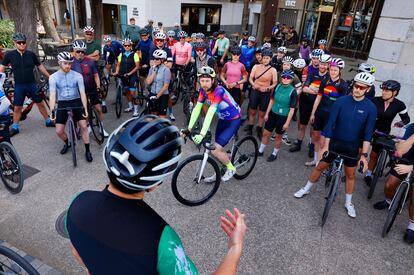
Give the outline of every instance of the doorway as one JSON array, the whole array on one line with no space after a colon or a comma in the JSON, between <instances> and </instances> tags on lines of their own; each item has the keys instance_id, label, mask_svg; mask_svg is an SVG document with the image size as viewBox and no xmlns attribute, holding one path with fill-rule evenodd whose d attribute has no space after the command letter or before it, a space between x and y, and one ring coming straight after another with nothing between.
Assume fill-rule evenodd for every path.
<instances>
[{"instance_id":1,"label":"doorway","mask_svg":"<svg viewBox=\"0 0 414 275\"><path fill-rule=\"evenodd\" d=\"M104 33L107 34L116 34L117 32L117 27L119 20L119 14L118 7L117 5L109 4L103 4L103 18L105 18L104 22L103 20L104 26Z\"/></svg>"},{"instance_id":2,"label":"doorway","mask_svg":"<svg viewBox=\"0 0 414 275\"><path fill-rule=\"evenodd\" d=\"M259 24L260 18L260 13L254 13L253 22L252 31L252 35L257 36Z\"/></svg>"},{"instance_id":3,"label":"doorway","mask_svg":"<svg viewBox=\"0 0 414 275\"><path fill-rule=\"evenodd\" d=\"M320 12L319 15L318 19L318 23L315 37L314 41L314 45L315 47L317 46L317 42L321 39L328 39L328 36L330 32L331 26L332 17L332 13L328 12Z\"/></svg>"}]
</instances>

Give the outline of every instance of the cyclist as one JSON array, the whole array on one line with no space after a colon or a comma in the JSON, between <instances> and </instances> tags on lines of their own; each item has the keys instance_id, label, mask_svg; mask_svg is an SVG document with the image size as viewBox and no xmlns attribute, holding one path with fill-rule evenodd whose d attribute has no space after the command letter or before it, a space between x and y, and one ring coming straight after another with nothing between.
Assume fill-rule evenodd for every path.
<instances>
[{"instance_id":1,"label":"cyclist","mask_svg":"<svg viewBox=\"0 0 414 275\"><path fill-rule=\"evenodd\" d=\"M240 41L239 42L238 46L241 47L248 44L249 32L247 31L243 31L242 33L242 37Z\"/></svg>"},{"instance_id":2,"label":"cyclist","mask_svg":"<svg viewBox=\"0 0 414 275\"><path fill-rule=\"evenodd\" d=\"M190 45L192 45L192 55L191 62L194 62L194 60L197 54L196 55L195 45L198 43L205 43L205 35L202 33L196 33L195 35L196 41ZM212 52L210 48L208 46L206 50L208 56L212 56ZM215 67L217 66L212 66Z\"/></svg>"},{"instance_id":3,"label":"cyclist","mask_svg":"<svg viewBox=\"0 0 414 275\"><path fill-rule=\"evenodd\" d=\"M358 73L361 72L366 72L372 74L376 73L376 69L375 65L370 64L366 63L361 63L358 67ZM374 98L376 93L375 90L375 85L371 86L367 94L367 97L371 99L373 99ZM348 93L352 93L352 85L354 84L350 80L349 91Z\"/></svg>"},{"instance_id":4,"label":"cyclist","mask_svg":"<svg viewBox=\"0 0 414 275\"><path fill-rule=\"evenodd\" d=\"M103 48L103 57L105 61L105 68L106 70L105 75L108 80L109 78L110 73L111 75L112 68L115 63L116 60L120 53L124 52L124 48L121 43L115 40L113 41L110 35L105 35L107 36L104 36L103 40L105 44Z\"/></svg>"},{"instance_id":5,"label":"cyclist","mask_svg":"<svg viewBox=\"0 0 414 275\"><path fill-rule=\"evenodd\" d=\"M129 120L121 125L110 137L103 153L104 162L110 182L102 191L84 191L74 198L65 215L58 221L61 235L70 238L73 254L80 264L85 266L91 275L100 274L198 274L196 267L186 254L182 243L178 235L170 225L144 201L145 193L154 191L176 168L181 155L182 140L179 136L178 129L167 120L149 116ZM216 270L215 274L236 274L243 248L245 235L247 228L244 221L244 216L238 209L234 209L234 214L226 209L227 218L221 217L221 226L229 239L227 255ZM155 144L150 149L146 144Z\"/></svg>"},{"instance_id":6,"label":"cyclist","mask_svg":"<svg viewBox=\"0 0 414 275\"><path fill-rule=\"evenodd\" d=\"M173 78L171 77L168 90L169 90L168 108L169 118L171 121L175 121L176 119L173 113L173 104L171 96L173 89ZM174 62L172 57L166 57L168 58L164 61L164 64L170 71L172 75L173 66Z\"/></svg>"},{"instance_id":7,"label":"cyclist","mask_svg":"<svg viewBox=\"0 0 414 275\"><path fill-rule=\"evenodd\" d=\"M87 46L86 56L87 56L96 62L100 59L101 46L98 42L94 40L94 30L91 26L87 26L83 29L85 37L85 42Z\"/></svg>"},{"instance_id":8,"label":"cyclist","mask_svg":"<svg viewBox=\"0 0 414 275\"><path fill-rule=\"evenodd\" d=\"M175 39L178 39L178 35L179 31L181 31L180 23L176 23L175 22L174 27L173 31L175 32Z\"/></svg>"},{"instance_id":9,"label":"cyclist","mask_svg":"<svg viewBox=\"0 0 414 275\"><path fill-rule=\"evenodd\" d=\"M216 64L216 60L210 55L207 54L208 44L204 42L196 42L194 45L194 50L195 48L196 55L193 61L194 63L194 74L196 74L197 70L201 68L202 67L208 66L214 68Z\"/></svg>"},{"instance_id":10,"label":"cyclist","mask_svg":"<svg viewBox=\"0 0 414 275\"><path fill-rule=\"evenodd\" d=\"M28 50L27 51L26 36L21 33L16 33L11 36L17 50L7 52L0 67L0 72L3 73L9 64L12 66L15 86L14 97L13 123L10 130L10 135L13 136L19 133L19 122L21 117L24 101L26 96L30 97L36 104L45 121L46 127L54 127L54 123L50 119L45 106L42 101L42 99L37 92L38 90L34 74L34 68L37 67L44 76L48 78L49 74L45 67L40 62L34 53Z\"/></svg>"},{"instance_id":11,"label":"cyclist","mask_svg":"<svg viewBox=\"0 0 414 275\"><path fill-rule=\"evenodd\" d=\"M294 147L290 148L290 152L296 152L301 150L302 142L305 136L307 126L309 123L314 103L320 87L321 82L329 77L328 70L328 63L319 64L319 59L320 55L318 55L318 59L313 55L312 60L312 64L307 67L306 66L304 70L307 68L313 67L313 64L318 64L317 70L315 73L311 68L311 72L304 83L302 91L299 102L299 125L298 136ZM315 158L314 151L314 145L311 140L309 145L309 149L308 156L311 158ZM310 136L312 136L312 128L310 131Z\"/></svg>"},{"instance_id":12,"label":"cyclist","mask_svg":"<svg viewBox=\"0 0 414 275\"><path fill-rule=\"evenodd\" d=\"M304 83L309 75L318 71L319 63L319 56L320 56L324 53L323 51L319 49L316 49L312 51L310 56L311 62L307 67L305 67L302 73L303 78L304 80L303 79Z\"/></svg>"},{"instance_id":13,"label":"cyclist","mask_svg":"<svg viewBox=\"0 0 414 275\"><path fill-rule=\"evenodd\" d=\"M86 95L89 100L91 105L93 105L98 113L103 132L104 137L108 137L109 135L105 130L103 126L103 115L101 101L98 95L100 88L100 80L98 72L94 62L91 58L85 56L86 50L86 44L82 41L77 40L72 43L72 45L74 52L74 60L72 64L72 70L78 72L83 76ZM89 132L92 132L90 124L88 127Z\"/></svg>"},{"instance_id":14,"label":"cyclist","mask_svg":"<svg viewBox=\"0 0 414 275\"><path fill-rule=\"evenodd\" d=\"M3 87L4 81L6 80L6 76L5 73L0 73L0 124L2 124L2 128L0 130L0 135L1 139L0 142L6 141L7 142L11 143L10 136L9 127L11 123L10 112L10 108L11 103L4 92Z\"/></svg>"},{"instance_id":15,"label":"cyclist","mask_svg":"<svg viewBox=\"0 0 414 275\"><path fill-rule=\"evenodd\" d=\"M262 63L254 66L250 74L249 81L252 88L250 92L249 105L249 111L248 124L245 129L249 135L252 135L253 128L256 119L257 109L259 109L258 124L257 122L256 133L260 140L262 136L262 130L264 122L264 117L269 103L270 97L270 92L276 87L277 83L277 71L270 64L271 59L273 54L271 50L266 49L262 51Z\"/></svg>"},{"instance_id":16,"label":"cyclist","mask_svg":"<svg viewBox=\"0 0 414 275\"><path fill-rule=\"evenodd\" d=\"M145 79L147 76L149 71L150 65L149 66L150 59L149 50L150 52L151 45L152 43L150 37L149 39L149 34L148 29L144 28L140 30L141 39L138 43L134 50L138 53L140 61L141 66L139 70L139 75L140 79L141 87L145 87Z\"/></svg>"},{"instance_id":17,"label":"cyclist","mask_svg":"<svg viewBox=\"0 0 414 275\"><path fill-rule=\"evenodd\" d=\"M248 36L248 40L246 45L241 46L241 51L240 62L243 63L247 71L250 72L252 68L252 63L254 59L255 55L255 47L256 39L254 36L250 36L249 38Z\"/></svg>"},{"instance_id":18,"label":"cyclist","mask_svg":"<svg viewBox=\"0 0 414 275\"><path fill-rule=\"evenodd\" d=\"M211 51L215 48L215 45L219 35L218 32L213 32L212 37L209 41L209 47Z\"/></svg>"},{"instance_id":19,"label":"cyclist","mask_svg":"<svg viewBox=\"0 0 414 275\"><path fill-rule=\"evenodd\" d=\"M303 76L302 74L303 70L306 66L306 62L305 59L299 58L297 59L295 59L292 65L295 73L301 81L302 82L304 83L306 80Z\"/></svg>"},{"instance_id":20,"label":"cyclist","mask_svg":"<svg viewBox=\"0 0 414 275\"><path fill-rule=\"evenodd\" d=\"M283 70L282 67L283 63L283 59L286 55L287 51L286 47L281 46L283 47L277 47L277 52L275 56L273 56L271 62L271 66L275 68L278 71L276 72L280 72Z\"/></svg>"},{"instance_id":21,"label":"cyclist","mask_svg":"<svg viewBox=\"0 0 414 275\"><path fill-rule=\"evenodd\" d=\"M126 95L128 102L128 107L123 112L129 112L134 111L133 116L138 116L138 105L136 105L134 99L136 92L136 83L138 79L136 73L140 66L140 59L138 54L132 51L132 41L128 38L126 38L122 41L125 51L118 56L118 60L115 72L115 75L120 75L124 77L122 79L124 87L126 91Z\"/></svg>"},{"instance_id":22,"label":"cyclist","mask_svg":"<svg viewBox=\"0 0 414 275\"><path fill-rule=\"evenodd\" d=\"M64 145L59 154L65 154L71 146L69 143L68 137L65 130L65 125L68 118L68 114L66 110L57 110L55 113L56 100L59 108L79 107L83 107L83 111L80 109L73 109L73 117L74 123L77 123L80 128L81 134L85 147L85 157L88 162L92 162L93 159L90 150L90 143L86 120L88 116L87 105L87 99L85 91L83 76L71 69L74 58L69 52L60 52L57 57L59 64L59 70L51 75L49 79L50 103L50 109L52 110L51 119L56 121L56 132L58 136L64 143Z\"/></svg>"},{"instance_id":23,"label":"cyclist","mask_svg":"<svg viewBox=\"0 0 414 275\"><path fill-rule=\"evenodd\" d=\"M153 25L154 21L151 19L149 19L148 22L148 24L143 27L146 29L149 36L150 40L152 40L151 34L152 36L154 26ZM141 39L142 37L142 32L140 31Z\"/></svg>"},{"instance_id":24,"label":"cyclist","mask_svg":"<svg viewBox=\"0 0 414 275\"><path fill-rule=\"evenodd\" d=\"M131 17L129 20L130 24L127 27L125 31L125 37L130 38L133 44L133 47L135 47L139 41L140 39L140 32L141 28L139 26L135 25L135 18Z\"/></svg>"},{"instance_id":25,"label":"cyclist","mask_svg":"<svg viewBox=\"0 0 414 275\"><path fill-rule=\"evenodd\" d=\"M331 58L330 55L324 54L320 56L320 65L328 63L329 65L329 77L325 79L321 82L317 96L314 103L310 119L310 123L313 124L312 140L315 146L315 156L312 164L310 161L306 166L314 166L322 157L322 152L320 151L324 146L325 139L323 135L321 137L321 132L325 127L328 121L330 112L333 104L338 98L347 94L348 85L346 81L341 78L341 72L345 66L345 62L340 58Z\"/></svg>"},{"instance_id":26,"label":"cyclist","mask_svg":"<svg viewBox=\"0 0 414 275\"><path fill-rule=\"evenodd\" d=\"M195 135L193 139L196 144L201 143L206 134L209 129L215 113L217 113L218 119L215 135L215 148L212 152L213 156L219 160L227 169L221 179L225 182L231 179L236 172L236 168L232 164L226 151L224 148L233 136L236 135L241 123L241 111L239 106L225 89L221 86L217 85L216 74L213 68L209 67L203 67L197 71L198 78L201 88L200 88L198 101L192 112L188 128L190 132L198 119L204 103L210 105L204 120L203 126L199 134ZM216 175L214 175L205 179L206 182L212 182L216 180Z\"/></svg>"},{"instance_id":27,"label":"cyclist","mask_svg":"<svg viewBox=\"0 0 414 275\"><path fill-rule=\"evenodd\" d=\"M173 57L175 58L175 62L176 66L182 66L186 67L189 63L191 60L192 51L192 47L189 43L185 41L187 34L185 31L180 31L178 35L179 37L179 42L173 45L172 52Z\"/></svg>"},{"instance_id":28,"label":"cyclist","mask_svg":"<svg viewBox=\"0 0 414 275\"><path fill-rule=\"evenodd\" d=\"M243 98L244 98L244 94L241 89L240 85L247 82L248 73L244 65L240 61L241 50L239 46L235 46L230 49L231 55L231 60L224 65L220 75L220 78L227 90L239 106L242 106Z\"/></svg>"},{"instance_id":29,"label":"cyclist","mask_svg":"<svg viewBox=\"0 0 414 275\"><path fill-rule=\"evenodd\" d=\"M167 37L166 37L165 33L161 32L159 32L154 36L155 38L155 45L151 45L149 53L150 55L150 64L152 67L152 64L154 57L153 53L157 50L160 49L166 52L167 56L168 57L172 57L171 51L170 50L165 42Z\"/></svg>"},{"instance_id":30,"label":"cyclist","mask_svg":"<svg viewBox=\"0 0 414 275\"><path fill-rule=\"evenodd\" d=\"M299 58L304 59L306 63L308 63L310 55L312 50L308 39L304 38L306 39L303 39L301 44L299 48Z\"/></svg>"},{"instance_id":31,"label":"cyclist","mask_svg":"<svg viewBox=\"0 0 414 275\"><path fill-rule=\"evenodd\" d=\"M271 94L269 104L264 119L266 122L264 127L263 136L259 150L259 156L263 156L264 149L269 141L269 137L274 130L276 131L275 144L272 154L268 157L267 161L271 162L277 159L277 154L280 149L282 140L282 136L288 128L294 113L298 96L293 84L293 80L295 76L294 72L289 69L281 72L281 83L277 85L275 89Z\"/></svg>"},{"instance_id":32,"label":"cyclist","mask_svg":"<svg viewBox=\"0 0 414 275\"><path fill-rule=\"evenodd\" d=\"M392 123L395 117L399 114L401 121L394 124L395 127L401 127L408 124L410 122L410 118L405 104L401 101L396 98L398 95L401 87L400 83L394 80L388 80L384 82L380 87L382 90L382 96L376 97L372 100L375 105L377 109L377 119L375 129L381 132L388 134L390 133ZM364 180L370 186L372 179L372 173L377 163L379 154L381 147L375 144L376 135L374 133L374 139L372 149L370 155L370 160L368 164L368 169L365 175Z\"/></svg>"},{"instance_id":33,"label":"cyclist","mask_svg":"<svg viewBox=\"0 0 414 275\"><path fill-rule=\"evenodd\" d=\"M150 110L162 118L166 118L169 98L169 87L171 79L171 73L169 68L163 64L167 58L167 54L164 50L158 49L153 52L153 64L150 69L148 76L146 80L146 84L150 87L150 100L156 101L158 110Z\"/></svg>"},{"instance_id":34,"label":"cyclist","mask_svg":"<svg viewBox=\"0 0 414 275\"><path fill-rule=\"evenodd\" d=\"M216 59L217 61L218 72L220 75L221 69L227 61L227 56L230 45L230 41L229 40L225 35L225 31L223 30L219 30L218 34L218 38L215 44L212 54Z\"/></svg>"},{"instance_id":35,"label":"cyclist","mask_svg":"<svg viewBox=\"0 0 414 275\"><path fill-rule=\"evenodd\" d=\"M173 45L178 42L177 41L175 38L176 34L174 30L171 30L167 32L168 40L167 39L167 44L169 49L172 50Z\"/></svg>"},{"instance_id":36,"label":"cyclist","mask_svg":"<svg viewBox=\"0 0 414 275\"><path fill-rule=\"evenodd\" d=\"M255 50L254 60L252 61L250 71L251 73L251 69L255 66L253 65L261 64L262 62L263 55L262 54L262 49L261 47L257 47Z\"/></svg>"},{"instance_id":37,"label":"cyclist","mask_svg":"<svg viewBox=\"0 0 414 275\"><path fill-rule=\"evenodd\" d=\"M329 55L331 54L329 50L328 52L327 45L327 40L325 39L320 39L318 42L318 48L322 50L325 54L329 54Z\"/></svg>"},{"instance_id":38,"label":"cyclist","mask_svg":"<svg viewBox=\"0 0 414 275\"><path fill-rule=\"evenodd\" d=\"M375 124L376 116L376 109L373 103L369 99L365 98L365 94L376 79L370 73L358 73L354 79L354 88L352 96L344 96L338 99L332 106L328 122L323 131L326 140L322 152L328 152L313 170L306 185L294 194L295 198L300 198L309 193L311 188L316 184L321 174L337 156L333 152L345 155L344 161L346 181L345 190L345 206L348 215L352 218L356 217L355 207L352 203L352 195L354 191L355 183L355 170L358 163L363 163L363 171L366 171L368 163L367 162L368 152ZM363 146L362 153L358 161L360 140L363 139Z\"/></svg>"}]
</instances>

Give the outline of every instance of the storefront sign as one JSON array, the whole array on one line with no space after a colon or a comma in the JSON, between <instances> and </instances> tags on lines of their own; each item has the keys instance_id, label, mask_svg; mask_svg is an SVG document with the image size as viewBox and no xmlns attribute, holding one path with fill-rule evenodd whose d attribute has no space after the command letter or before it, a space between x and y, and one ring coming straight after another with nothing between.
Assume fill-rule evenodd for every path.
<instances>
[{"instance_id":1,"label":"storefront sign","mask_svg":"<svg viewBox=\"0 0 414 275\"><path fill-rule=\"evenodd\" d=\"M288 7L295 7L296 5L296 0L285 0L285 6Z\"/></svg>"},{"instance_id":2,"label":"storefront sign","mask_svg":"<svg viewBox=\"0 0 414 275\"><path fill-rule=\"evenodd\" d=\"M133 8L132 12L133 16L139 16L139 13L138 8Z\"/></svg>"},{"instance_id":3,"label":"storefront sign","mask_svg":"<svg viewBox=\"0 0 414 275\"><path fill-rule=\"evenodd\" d=\"M331 12L332 14L334 7L332 6L328 6L320 5L319 7L319 11L322 12Z\"/></svg>"}]
</instances>

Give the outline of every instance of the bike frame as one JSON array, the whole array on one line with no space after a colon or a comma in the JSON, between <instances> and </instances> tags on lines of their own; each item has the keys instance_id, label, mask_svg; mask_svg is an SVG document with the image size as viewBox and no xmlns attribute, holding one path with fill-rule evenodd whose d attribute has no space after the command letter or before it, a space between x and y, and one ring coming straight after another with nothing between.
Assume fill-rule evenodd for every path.
<instances>
[{"instance_id":1,"label":"bike frame","mask_svg":"<svg viewBox=\"0 0 414 275\"><path fill-rule=\"evenodd\" d=\"M396 195L398 191L403 185L407 185L407 187L400 210L399 209L398 216L403 211L406 201L407 198L410 192L410 190L413 184L410 179L413 172L409 172L406 177L399 185L396 191L395 192ZM391 205L393 205L395 199L395 195L392 200L388 209L390 209Z\"/></svg>"}]
</instances>

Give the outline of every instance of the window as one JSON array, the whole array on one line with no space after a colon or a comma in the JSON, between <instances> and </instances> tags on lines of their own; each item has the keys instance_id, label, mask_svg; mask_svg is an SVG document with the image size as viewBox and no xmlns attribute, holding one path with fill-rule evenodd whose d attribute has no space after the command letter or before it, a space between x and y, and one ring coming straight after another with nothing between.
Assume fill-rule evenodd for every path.
<instances>
[{"instance_id":1,"label":"window","mask_svg":"<svg viewBox=\"0 0 414 275\"><path fill-rule=\"evenodd\" d=\"M218 8L207 8L206 21L207 24L219 24L220 18L220 9Z\"/></svg>"}]
</instances>

